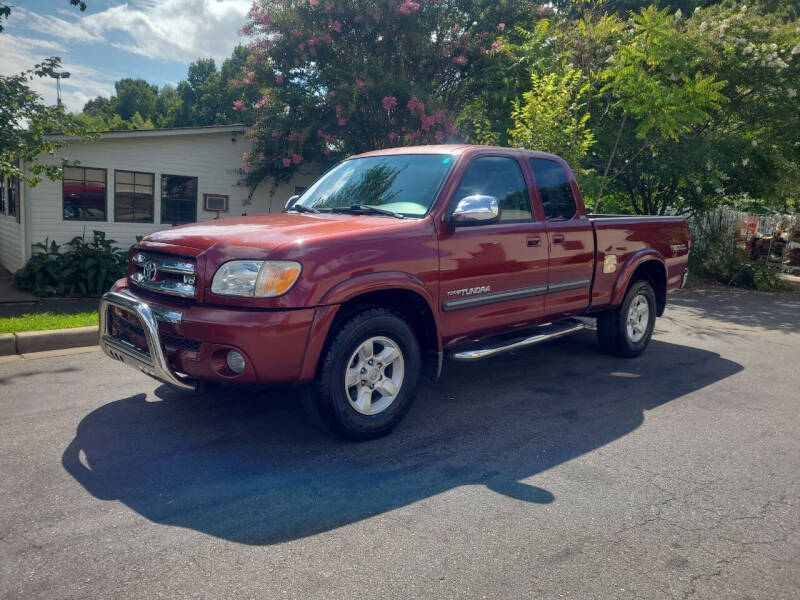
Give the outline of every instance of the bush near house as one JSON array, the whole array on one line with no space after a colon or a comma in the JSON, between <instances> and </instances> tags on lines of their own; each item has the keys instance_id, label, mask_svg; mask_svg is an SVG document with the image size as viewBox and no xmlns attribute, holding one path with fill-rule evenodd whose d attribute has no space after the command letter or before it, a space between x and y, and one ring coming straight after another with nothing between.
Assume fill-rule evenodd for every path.
<instances>
[{"instance_id":1,"label":"bush near house","mask_svg":"<svg viewBox=\"0 0 800 600\"><path fill-rule=\"evenodd\" d=\"M114 240L106 239L105 232L94 230L92 240L87 242L83 237L77 236L65 245L60 245L53 241L34 244L34 254L24 267L15 274L15 283L19 289L30 291L41 296L55 295L98 296L106 292L115 281L125 275L128 252L117 247Z\"/></svg>"}]
</instances>

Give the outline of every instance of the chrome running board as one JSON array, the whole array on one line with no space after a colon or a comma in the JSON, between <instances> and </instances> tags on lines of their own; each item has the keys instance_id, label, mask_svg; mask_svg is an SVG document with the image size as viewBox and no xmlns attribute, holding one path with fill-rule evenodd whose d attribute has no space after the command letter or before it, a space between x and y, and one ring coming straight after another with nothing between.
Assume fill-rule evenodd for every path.
<instances>
[{"instance_id":1,"label":"chrome running board","mask_svg":"<svg viewBox=\"0 0 800 600\"><path fill-rule=\"evenodd\" d=\"M453 351L451 355L454 360L461 361L472 361L484 359L502 353L524 348L546 342L583 330L586 326L581 320L569 318L565 320L540 326L520 336L518 331L514 337L492 338L477 341Z\"/></svg>"}]
</instances>

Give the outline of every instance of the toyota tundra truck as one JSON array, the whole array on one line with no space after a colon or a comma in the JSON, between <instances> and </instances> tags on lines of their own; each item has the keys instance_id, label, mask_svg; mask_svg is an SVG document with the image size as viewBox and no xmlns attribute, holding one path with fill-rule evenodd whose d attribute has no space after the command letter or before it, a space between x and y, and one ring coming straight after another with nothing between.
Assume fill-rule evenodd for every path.
<instances>
[{"instance_id":1,"label":"toyota tundra truck","mask_svg":"<svg viewBox=\"0 0 800 600\"><path fill-rule=\"evenodd\" d=\"M572 170L560 156L527 150L461 145L391 148L355 156L335 165L300 196L290 198L283 213L223 219L177 227L148 235L131 252L127 277L116 282L100 303L101 345L106 354L178 389L195 390L207 383L239 384L300 382L307 391L299 395L318 421L348 439L368 439L389 433L409 412L422 375L439 377L445 360L477 361L583 330L588 317L596 318L599 347L624 359L641 355L651 339L656 317L663 314L668 293L684 286L690 242L686 219L679 216L588 215Z\"/></svg>"}]
</instances>

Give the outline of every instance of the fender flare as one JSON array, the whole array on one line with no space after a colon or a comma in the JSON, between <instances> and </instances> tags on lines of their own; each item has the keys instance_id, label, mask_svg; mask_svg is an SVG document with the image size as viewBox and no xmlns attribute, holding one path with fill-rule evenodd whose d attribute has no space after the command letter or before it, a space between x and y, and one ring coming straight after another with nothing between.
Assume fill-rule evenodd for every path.
<instances>
[{"instance_id":1,"label":"fender flare","mask_svg":"<svg viewBox=\"0 0 800 600\"><path fill-rule=\"evenodd\" d=\"M426 303L432 315L435 329L434 333L437 346L441 351L441 331L438 314L434 309L436 303L430 292L420 279L406 272L398 271L379 271L353 277L338 283L329 289L316 304L315 314L307 340L306 349L301 370L300 380L307 381L313 379L325 344L328 338L330 330L342 304L361 295L374 292L394 290L406 290L418 294Z\"/></svg>"},{"instance_id":2,"label":"fender flare","mask_svg":"<svg viewBox=\"0 0 800 600\"><path fill-rule=\"evenodd\" d=\"M667 272L665 260L661 254L656 250L652 248L647 248L634 253L626 259L618 273L612 292L610 306L616 307L621 304L633 274L637 268L646 262L653 261L657 261L664 269L665 273Z\"/></svg>"},{"instance_id":3,"label":"fender flare","mask_svg":"<svg viewBox=\"0 0 800 600\"><path fill-rule=\"evenodd\" d=\"M329 289L319 300L316 305L341 304L363 294L385 290L396 289L402 289L416 292L425 300L432 311L436 301L424 284L418 277L403 271L377 271L349 278L338 283Z\"/></svg>"}]
</instances>

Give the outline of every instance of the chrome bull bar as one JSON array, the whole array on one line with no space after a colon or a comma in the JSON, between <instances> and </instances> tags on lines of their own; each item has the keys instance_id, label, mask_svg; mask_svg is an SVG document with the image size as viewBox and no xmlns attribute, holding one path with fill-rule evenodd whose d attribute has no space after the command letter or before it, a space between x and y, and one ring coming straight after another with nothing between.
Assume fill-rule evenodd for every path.
<instances>
[{"instance_id":1,"label":"chrome bull bar","mask_svg":"<svg viewBox=\"0 0 800 600\"><path fill-rule=\"evenodd\" d=\"M179 323L182 316L178 311L165 310L147 303L126 292L108 292L101 298L99 312L100 346L108 356L140 370L153 378L183 390L195 391L196 385L194 381L175 372L168 363L160 340L157 321L160 320L173 323ZM114 307L124 309L137 317L144 332L148 348L148 353L143 352L134 346L111 335L109 326L108 311Z\"/></svg>"}]
</instances>

